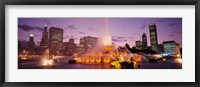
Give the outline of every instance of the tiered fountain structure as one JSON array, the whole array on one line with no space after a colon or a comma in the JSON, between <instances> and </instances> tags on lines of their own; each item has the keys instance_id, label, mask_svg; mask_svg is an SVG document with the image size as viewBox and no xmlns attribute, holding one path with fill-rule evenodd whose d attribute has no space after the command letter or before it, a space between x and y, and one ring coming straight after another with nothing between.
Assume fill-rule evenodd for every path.
<instances>
[{"instance_id":1,"label":"tiered fountain structure","mask_svg":"<svg viewBox=\"0 0 200 87\"><path fill-rule=\"evenodd\" d=\"M83 55L79 57L76 58L76 59L78 63L91 64L105 64L109 63L114 60L115 60L119 59L117 60L122 61L129 60L130 59L131 53L127 50L126 50L122 52L118 51L117 46L116 48L115 44L112 44L112 40L110 35L109 37L108 30L108 20L106 17L105 22L106 20L105 24L106 23L105 35L102 37L97 46L92 48Z\"/></svg>"}]
</instances>

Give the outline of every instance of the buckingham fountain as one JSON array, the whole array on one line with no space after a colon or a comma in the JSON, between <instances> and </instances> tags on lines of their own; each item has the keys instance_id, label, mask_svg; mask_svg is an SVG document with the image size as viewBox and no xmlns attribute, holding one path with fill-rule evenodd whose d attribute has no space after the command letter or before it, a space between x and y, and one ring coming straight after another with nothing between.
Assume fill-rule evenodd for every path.
<instances>
[{"instance_id":1,"label":"buckingham fountain","mask_svg":"<svg viewBox=\"0 0 200 87\"><path fill-rule=\"evenodd\" d=\"M106 25L105 33L104 35L100 40L97 45L97 46L94 47L90 49L83 55L75 58L75 61L76 59L77 63L86 64L110 64L111 62L116 60L121 61L130 61L130 59L133 55L132 53L128 51L129 50L124 47L125 50L121 51L118 50L116 45L112 43L112 39L108 32L108 20L106 17L105 21Z\"/></svg>"}]
</instances>

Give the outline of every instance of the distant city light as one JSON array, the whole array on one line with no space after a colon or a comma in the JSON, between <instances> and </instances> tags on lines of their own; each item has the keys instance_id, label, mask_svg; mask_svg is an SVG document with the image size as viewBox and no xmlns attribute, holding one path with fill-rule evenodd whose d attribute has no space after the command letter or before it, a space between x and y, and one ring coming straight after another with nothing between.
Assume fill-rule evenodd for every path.
<instances>
[{"instance_id":1,"label":"distant city light","mask_svg":"<svg viewBox=\"0 0 200 87\"><path fill-rule=\"evenodd\" d=\"M30 37L34 37L34 34L30 34Z\"/></svg>"}]
</instances>

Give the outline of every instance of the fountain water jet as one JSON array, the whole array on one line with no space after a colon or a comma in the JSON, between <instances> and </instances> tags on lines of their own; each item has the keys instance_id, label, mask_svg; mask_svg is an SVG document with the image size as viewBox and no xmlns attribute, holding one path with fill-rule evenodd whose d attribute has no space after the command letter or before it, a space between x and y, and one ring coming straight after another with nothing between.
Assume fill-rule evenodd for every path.
<instances>
[{"instance_id":1,"label":"fountain water jet","mask_svg":"<svg viewBox=\"0 0 200 87\"><path fill-rule=\"evenodd\" d=\"M106 31L105 29L105 34L102 38L101 41L103 43L101 44L105 46L110 45L112 44L112 40L108 33L108 18L105 18L106 28L105 27Z\"/></svg>"},{"instance_id":2,"label":"fountain water jet","mask_svg":"<svg viewBox=\"0 0 200 87\"><path fill-rule=\"evenodd\" d=\"M46 49L42 57L42 65L46 65L44 66L48 65L52 65L53 63L53 61L50 57L50 53L49 49Z\"/></svg>"}]
</instances>

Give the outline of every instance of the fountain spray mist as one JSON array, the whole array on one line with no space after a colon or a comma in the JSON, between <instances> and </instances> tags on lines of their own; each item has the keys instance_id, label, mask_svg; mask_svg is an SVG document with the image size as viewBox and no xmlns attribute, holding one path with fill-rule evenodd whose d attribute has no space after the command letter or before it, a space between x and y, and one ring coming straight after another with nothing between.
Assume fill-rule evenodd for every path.
<instances>
[{"instance_id":1,"label":"fountain spray mist","mask_svg":"<svg viewBox=\"0 0 200 87\"><path fill-rule=\"evenodd\" d=\"M108 18L105 18L105 23L106 25L105 30L105 34L102 38L102 42L101 40L102 44L102 45L107 46L107 45L111 45L112 44L112 40L110 35L109 37L108 30Z\"/></svg>"}]
</instances>

